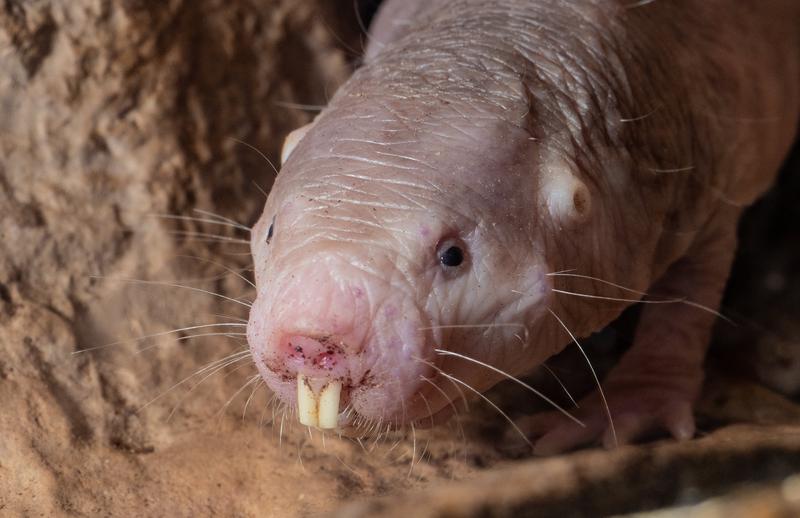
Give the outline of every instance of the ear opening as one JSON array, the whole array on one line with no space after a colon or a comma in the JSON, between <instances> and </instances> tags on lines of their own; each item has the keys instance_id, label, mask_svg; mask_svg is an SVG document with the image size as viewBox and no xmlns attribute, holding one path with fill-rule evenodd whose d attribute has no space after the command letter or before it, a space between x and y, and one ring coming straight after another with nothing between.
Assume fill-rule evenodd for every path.
<instances>
[{"instance_id":1,"label":"ear opening","mask_svg":"<svg viewBox=\"0 0 800 518\"><path fill-rule=\"evenodd\" d=\"M574 176L568 167L551 167L543 174L542 193L551 218L563 225L579 224L588 220L592 210L592 196L590 190L578 177Z\"/></svg>"}]
</instances>

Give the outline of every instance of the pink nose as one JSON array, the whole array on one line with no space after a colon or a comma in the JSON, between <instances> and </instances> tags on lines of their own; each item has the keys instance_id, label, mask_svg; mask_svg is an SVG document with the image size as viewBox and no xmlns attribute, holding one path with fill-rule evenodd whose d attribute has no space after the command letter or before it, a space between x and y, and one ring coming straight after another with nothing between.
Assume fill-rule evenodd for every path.
<instances>
[{"instance_id":1,"label":"pink nose","mask_svg":"<svg viewBox=\"0 0 800 518\"><path fill-rule=\"evenodd\" d=\"M325 336L316 338L300 335L288 335L283 338L281 346L286 359L286 366L291 373L302 374L310 378L324 377L328 379L334 379L346 376L348 372L343 344L331 337Z\"/></svg>"}]
</instances>

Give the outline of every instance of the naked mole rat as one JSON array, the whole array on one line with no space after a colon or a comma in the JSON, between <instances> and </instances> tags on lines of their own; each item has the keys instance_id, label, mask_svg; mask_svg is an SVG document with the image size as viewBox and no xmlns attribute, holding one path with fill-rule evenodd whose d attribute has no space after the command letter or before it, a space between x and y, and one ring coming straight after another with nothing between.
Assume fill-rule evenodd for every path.
<instances>
[{"instance_id":1,"label":"naked mole rat","mask_svg":"<svg viewBox=\"0 0 800 518\"><path fill-rule=\"evenodd\" d=\"M557 411L518 420L513 426L543 454L597 441L613 446L661 429L682 440L694 435L693 404L701 386L705 353L735 249L735 231L740 212L770 186L795 136L800 116L800 5L796 0L495 0L387 0L372 25L364 62L312 123L287 137L279 173L251 238L257 293L246 332L255 363L267 384L308 425L326 429L377 429L444 418L460 397L475 397L508 376L523 375L572 343L608 325L627 305L646 300L632 347L602 383L603 390L585 400L571 418Z\"/></svg>"}]
</instances>

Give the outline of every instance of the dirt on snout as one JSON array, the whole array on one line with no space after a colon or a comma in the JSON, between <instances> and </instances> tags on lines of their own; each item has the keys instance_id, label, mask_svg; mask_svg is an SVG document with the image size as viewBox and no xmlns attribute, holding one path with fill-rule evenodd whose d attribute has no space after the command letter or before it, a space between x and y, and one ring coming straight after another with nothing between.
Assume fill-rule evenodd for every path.
<instances>
[{"instance_id":1,"label":"dirt on snout","mask_svg":"<svg viewBox=\"0 0 800 518\"><path fill-rule=\"evenodd\" d=\"M285 134L309 121L350 73L361 50L363 36L350 1L300 0L218 1L7 0L0 9L0 516L316 516L326 511L347 516L406 514L437 516L582 515L621 513L695 502L754 480L772 484L800 470L800 410L793 401L751 381L759 377L727 365L714 375L701 408L705 421L701 441L678 445L665 441L608 452L594 449L545 460L510 455L498 447L506 425L490 407L476 403L449 424L429 430L389 432L355 441L309 431L297 425L291 411L272 404L248 356L243 325L252 291L249 284L248 226L256 220L275 172L261 153L275 163ZM760 280L752 265L770 265L762 281L736 283L731 300L745 300L761 286L796 287L796 250L788 249L763 261L746 254L741 276ZM749 341L785 344L800 335L791 325L797 312L772 291L763 312L781 321L781 341L764 332ZM490 396L513 414L530 404L523 394L502 386ZM774 203L753 222L757 230L780 218ZM787 502L797 494L768 489ZM584 374L574 374L575 387L585 386ZM769 319L750 329L774 327ZM752 423L729 428L722 425L737 421Z\"/></svg>"}]
</instances>

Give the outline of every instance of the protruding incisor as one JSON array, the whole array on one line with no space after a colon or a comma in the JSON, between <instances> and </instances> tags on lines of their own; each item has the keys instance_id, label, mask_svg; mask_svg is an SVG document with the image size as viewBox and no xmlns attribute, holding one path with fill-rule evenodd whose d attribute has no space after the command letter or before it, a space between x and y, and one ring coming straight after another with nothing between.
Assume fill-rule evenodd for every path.
<instances>
[{"instance_id":1,"label":"protruding incisor","mask_svg":"<svg viewBox=\"0 0 800 518\"><path fill-rule=\"evenodd\" d=\"M320 394L317 412L318 416L318 427L322 429L333 429L337 427L338 420L340 399L342 383L338 381L331 381L323 388Z\"/></svg>"},{"instance_id":2,"label":"protruding incisor","mask_svg":"<svg viewBox=\"0 0 800 518\"><path fill-rule=\"evenodd\" d=\"M304 375L298 373L297 382L297 400L298 418L301 424L308 426L312 426L316 427L318 424L318 409L317 398Z\"/></svg>"},{"instance_id":3,"label":"protruding incisor","mask_svg":"<svg viewBox=\"0 0 800 518\"><path fill-rule=\"evenodd\" d=\"M341 381L331 381L324 385L317 395L314 391L309 380L304 374L298 374L297 381L297 402L298 418L301 424L322 429L332 429L337 428L342 385Z\"/></svg>"}]
</instances>

